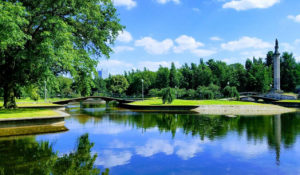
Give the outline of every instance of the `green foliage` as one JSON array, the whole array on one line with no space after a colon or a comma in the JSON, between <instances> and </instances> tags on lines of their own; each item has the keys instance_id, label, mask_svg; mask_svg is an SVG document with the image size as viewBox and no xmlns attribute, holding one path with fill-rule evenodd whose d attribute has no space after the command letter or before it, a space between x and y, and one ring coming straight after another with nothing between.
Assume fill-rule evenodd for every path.
<instances>
[{"instance_id":1,"label":"green foliage","mask_svg":"<svg viewBox=\"0 0 300 175\"><path fill-rule=\"evenodd\" d=\"M297 84L300 84L300 76L299 78L300 72L300 68L299 64L297 67L296 61L292 53L290 53L284 52L281 58L281 89L290 92L294 92L296 89Z\"/></svg>"},{"instance_id":2,"label":"green foliage","mask_svg":"<svg viewBox=\"0 0 300 175\"><path fill-rule=\"evenodd\" d=\"M176 69L175 65L172 61L170 72L170 77L169 75L170 79L170 87L173 88L178 87L179 85L179 78L178 73Z\"/></svg>"},{"instance_id":3,"label":"green foliage","mask_svg":"<svg viewBox=\"0 0 300 175\"><path fill-rule=\"evenodd\" d=\"M60 76L58 78L57 76L58 86L58 92L56 93L60 94L60 96L61 98L70 97L72 93L72 83L73 83L72 79L66 77Z\"/></svg>"},{"instance_id":4,"label":"green foliage","mask_svg":"<svg viewBox=\"0 0 300 175\"><path fill-rule=\"evenodd\" d=\"M26 92L29 96L30 98L31 99L35 101L38 101L40 97L38 93L39 88L35 85L29 85L28 87L27 85Z\"/></svg>"},{"instance_id":5,"label":"green foliage","mask_svg":"<svg viewBox=\"0 0 300 175\"><path fill-rule=\"evenodd\" d=\"M157 74L156 79L156 83L155 81L156 87L156 88L161 89L169 87L170 81L170 72L168 68L166 67L164 67L160 66L156 74Z\"/></svg>"},{"instance_id":6,"label":"green foliage","mask_svg":"<svg viewBox=\"0 0 300 175\"><path fill-rule=\"evenodd\" d=\"M175 98L175 94L173 89L171 88L166 88L162 90L162 101L164 105L167 101L168 104L171 104Z\"/></svg>"},{"instance_id":7,"label":"green foliage","mask_svg":"<svg viewBox=\"0 0 300 175\"><path fill-rule=\"evenodd\" d=\"M236 88L237 87L232 86L234 87L227 86L223 89L223 93L224 97L237 97L235 98L239 99L239 93Z\"/></svg>"},{"instance_id":8,"label":"green foliage","mask_svg":"<svg viewBox=\"0 0 300 175\"><path fill-rule=\"evenodd\" d=\"M107 89L113 93L120 95L124 93L126 91L129 86L127 79L124 76L120 75L116 75L114 76L110 76L108 80L107 81L107 87L108 85Z\"/></svg>"},{"instance_id":9,"label":"green foliage","mask_svg":"<svg viewBox=\"0 0 300 175\"><path fill-rule=\"evenodd\" d=\"M210 84L210 85L206 87L207 86L202 86L198 87L197 92L197 97L200 99L212 99L219 98L221 97L220 88L219 86L212 84Z\"/></svg>"},{"instance_id":10,"label":"green foliage","mask_svg":"<svg viewBox=\"0 0 300 175\"><path fill-rule=\"evenodd\" d=\"M111 46L114 42L118 34L123 28L119 23L116 10L113 5L112 1L102 0L81 1L79 0L61 1L51 0L29 1L19 1L9 0L0 2L0 82L0 86L4 88L4 101L6 107L15 107L14 94L13 88L17 85L26 86L43 81L50 76L57 76L62 74L69 73L75 82L77 90L82 95L89 95L93 86L92 76L98 63L97 58L102 57L109 57L112 51Z\"/></svg>"},{"instance_id":11,"label":"green foliage","mask_svg":"<svg viewBox=\"0 0 300 175\"><path fill-rule=\"evenodd\" d=\"M149 95L152 97L158 97L162 96L162 91L157 89L152 89L149 91Z\"/></svg>"}]
</instances>

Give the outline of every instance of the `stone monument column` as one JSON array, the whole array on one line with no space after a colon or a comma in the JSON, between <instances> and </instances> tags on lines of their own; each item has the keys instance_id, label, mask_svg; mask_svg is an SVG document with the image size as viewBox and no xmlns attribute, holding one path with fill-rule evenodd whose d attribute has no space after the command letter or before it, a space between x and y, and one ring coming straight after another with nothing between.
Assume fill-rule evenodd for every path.
<instances>
[{"instance_id":1,"label":"stone monument column","mask_svg":"<svg viewBox=\"0 0 300 175\"><path fill-rule=\"evenodd\" d=\"M273 88L275 92L279 92L281 91L280 88L280 54L278 50L279 48L278 44L278 40L276 38L275 47L275 52L273 56L273 60L274 72L274 86Z\"/></svg>"}]
</instances>

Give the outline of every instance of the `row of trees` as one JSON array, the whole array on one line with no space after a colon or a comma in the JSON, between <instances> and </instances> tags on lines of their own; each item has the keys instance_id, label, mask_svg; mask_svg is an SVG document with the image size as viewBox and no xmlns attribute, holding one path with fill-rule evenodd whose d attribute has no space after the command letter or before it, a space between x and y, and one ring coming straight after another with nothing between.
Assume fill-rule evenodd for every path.
<instances>
[{"instance_id":1,"label":"row of trees","mask_svg":"<svg viewBox=\"0 0 300 175\"><path fill-rule=\"evenodd\" d=\"M150 71L145 68L143 71L139 70L134 70L124 73L124 75L111 76L103 82L109 82L106 87L108 92L109 91L116 93L123 93L130 96L139 96L142 92L142 79L144 94L152 96L158 96L163 88L175 88L178 97L193 98L217 98L223 96L236 96L236 92L246 92L253 91L262 93L267 92L272 88L273 80L273 52L269 51L265 59L259 58L247 59L244 65L237 63L228 65L224 62L211 59L205 62L201 59L199 64L193 63L189 65L185 64L179 68L175 67L173 62L170 68L160 66L157 72ZM283 52L281 59L281 84L282 90L290 92L296 91L297 85L300 85L300 64L297 63L292 53ZM111 87L116 77L120 80L122 78L126 86L120 86L121 90L116 91ZM129 84L127 89L127 83Z\"/></svg>"},{"instance_id":2,"label":"row of trees","mask_svg":"<svg viewBox=\"0 0 300 175\"><path fill-rule=\"evenodd\" d=\"M201 59L199 64L192 63L191 65L185 64L177 69L173 62L170 68L160 66L156 72L150 71L145 68L144 70L134 70L124 73L124 75L119 75L109 76L106 80L96 76L88 81L80 81L62 76L58 76L51 80L46 82L48 91L46 96L55 97L73 97L95 95L133 96L140 97L143 89L146 96L163 96L163 92L170 88L177 98L196 99L211 99L225 97L238 97L240 92L246 92L250 91L261 92L267 92L272 88L273 74L272 57L274 52L269 52L265 59L259 58L247 59L244 65L238 63L229 65L221 61L209 60L205 62ZM281 58L281 86L284 91L292 92L296 91L298 83L300 86L300 64L296 62L293 54L284 52ZM34 99L44 95L44 81L36 84L17 88L16 95L22 97L28 96ZM0 97L1 95L1 87L0 89Z\"/></svg>"}]
</instances>

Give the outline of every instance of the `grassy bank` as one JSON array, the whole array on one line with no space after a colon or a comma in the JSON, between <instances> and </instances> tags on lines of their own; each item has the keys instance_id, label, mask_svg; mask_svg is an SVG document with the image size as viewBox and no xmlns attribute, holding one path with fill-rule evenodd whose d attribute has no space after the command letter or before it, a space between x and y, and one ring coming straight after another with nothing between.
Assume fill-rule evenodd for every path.
<instances>
[{"instance_id":1,"label":"grassy bank","mask_svg":"<svg viewBox=\"0 0 300 175\"><path fill-rule=\"evenodd\" d=\"M47 99L47 102L44 101L44 99L41 99L37 101L32 100L29 98L24 98L20 99L16 99L17 106L19 107L40 106L60 106L52 103L53 102L63 100L67 100L70 98L51 98ZM3 99L4 98L0 97L0 109L3 105Z\"/></svg>"},{"instance_id":2,"label":"grassy bank","mask_svg":"<svg viewBox=\"0 0 300 175\"><path fill-rule=\"evenodd\" d=\"M201 105L264 105L262 104L250 102L232 101L222 100L183 100L177 99L172 102L172 104L163 104L161 99L149 99L151 100L137 101L129 104L134 105L184 105L198 105L196 106Z\"/></svg>"},{"instance_id":3,"label":"grassy bank","mask_svg":"<svg viewBox=\"0 0 300 175\"><path fill-rule=\"evenodd\" d=\"M1 110L0 111L0 119L15 118L21 118L38 117L44 117L57 116L62 115L57 112L53 110L43 109L15 109L11 110L7 109L3 109Z\"/></svg>"}]
</instances>

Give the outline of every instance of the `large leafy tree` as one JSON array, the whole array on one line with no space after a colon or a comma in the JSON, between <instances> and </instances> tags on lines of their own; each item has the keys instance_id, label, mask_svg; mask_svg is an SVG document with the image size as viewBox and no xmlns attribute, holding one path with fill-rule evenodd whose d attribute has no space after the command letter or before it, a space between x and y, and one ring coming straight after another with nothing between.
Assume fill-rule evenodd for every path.
<instances>
[{"instance_id":1,"label":"large leafy tree","mask_svg":"<svg viewBox=\"0 0 300 175\"><path fill-rule=\"evenodd\" d=\"M114 42L119 31L123 29L123 26L119 24L119 20L111 0L91 0L87 1L77 0L41 0L37 1L33 0L1 0L0 6L0 85L4 90L4 108L12 108L16 107L15 98L15 87L20 86L25 86L42 80L46 80L46 77L56 76L65 73L69 73L75 80L79 81L80 77L85 77L84 82L88 82L87 77L91 79L91 77L97 63L96 59L102 56L109 57L112 50L110 47Z\"/></svg>"}]
</instances>

